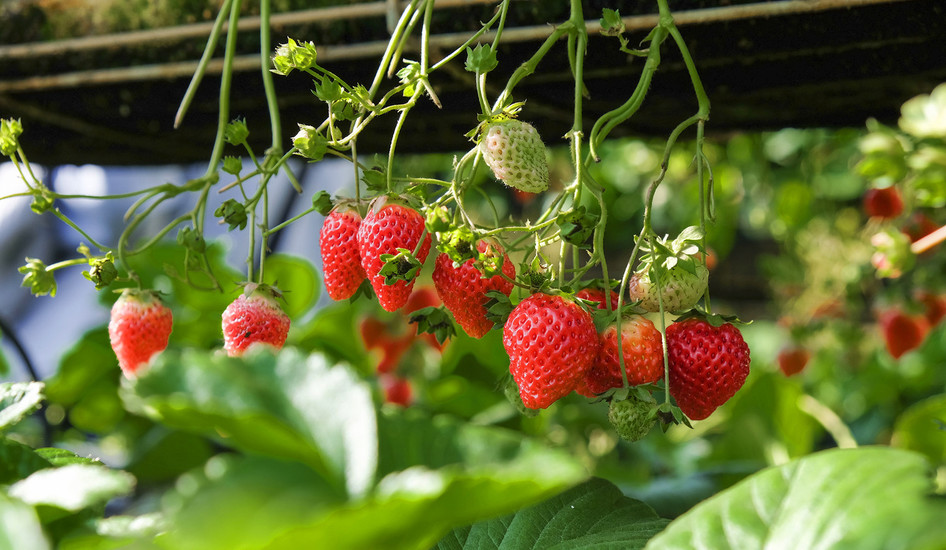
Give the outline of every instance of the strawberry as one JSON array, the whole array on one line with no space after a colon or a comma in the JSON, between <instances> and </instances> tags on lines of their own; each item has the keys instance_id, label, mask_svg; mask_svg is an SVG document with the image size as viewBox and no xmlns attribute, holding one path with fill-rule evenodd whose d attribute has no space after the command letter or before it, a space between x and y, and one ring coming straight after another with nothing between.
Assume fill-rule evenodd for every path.
<instances>
[{"instance_id":1,"label":"strawberry","mask_svg":"<svg viewBox=\"0 0 946 550\"><path fill-rule=\"evenodd\" d=\"M380 379L381 386L384 394L384 402L391 403L403 407L408 407L413 400L413 391L410 381L395 375L385 374Z\"/></svg>"},{"instance_id":2,"label":"strawberry","mask_svg":"<svg viewBox=\"0 0 946 550\"><path fill-rule=\"evenodd\" d=\"M222 316L222 327L224 338L224 348L230 356L240 356L253 344L265 344L279 350L284 345L290 326L290 319L282 310L275 300L281 295L273 288L267 285L246 284L243 293L226 308Z\"/></svg>"},{"instance_id":3,"label":"strawberry","mask_svg":"<svg viewBox=\"0 0 946 550\"><path fill-rule=\"evenodd\" d=\"M702 263L693 263L696 272L690 273L679 265L665 272L660 276L659 283L662 290L658 298L658 285L652 279L650 271L639 272L634 274L628 282L629 297L631 301L640 301L639 306L646 311L658 312L661 300L665 312L681 312L693 307L705 293L708 282L708 270Z\"/></svg>"},{"instance_id":4,"label":"strawberry","mask_svg":"<svg viewBox=\"0 0 946 550\"><path fill-rule=\"evenodd\" d=\"M788 377L795 375L802 371L807 364L810 358L810 353L805 347L795 344L791 344L782 348L777 355L777 362L781 371Z\"/></svg>"},{"instance_id":5,"label":"strawberry","mask_svg":"<svg viewBox=\"0 0 946 550\"><path fill-rule=\"evenodd\" d=\"M134 377L141 367L147 364L153 356L166 349L172 328L172 312L154 292L126 289L112 306L108 329L111 346L116 355L122 372L129 378Z\"/></svg>"},{"instance_id":6,"label":"strawberry","mask_svg":"<svg viewBox=\"0 0 946 550\"><path fill-rule=\"evenodd\" d=\"M521 301L510 314L503 328L503 344L510 358L510 371L520 391L520 395L525 406L532 409L546 408L559 399L574 390L597 355L598 338L591 315L576 303L559 296L536 293Z\"/></svg>"},{"instance_id":7,"label":"strawberry","mask_svg":"<svg viewBox=\"0 0 946 550\"><path fill-rule=\"evenodd\" d=\"M516 277L515 267L499 245L480 241L477 245L477 249L480 253L502 255L502 272L505 277L497 274L487 278L475 266L476 259L469 259L457 266L444 252L438 255L432 277L438 295L457 322L467 334L474 338L482 338L495 324L487 318L485 305L489 300L485 292L496 290L508 296L514 286L510 280Z\"/></svg>"},{"instance_id":8,"label":"strawberry","mask_svg":"<svg viewBox=\"0 0 946 550\"><path fill-rule=\"evenodd\" d=\"M576 292L575 297L597 303L597 309L606 309L613 310L617 307L618 295L615 291L610 291L610 308L607 303L604 290L600 288L590 287L586 287Z\"/></svg>"},{"instance_id":9,"label":"strawberry","mask_svg":"<svg viewBox=\"0 0 946 550\"><path fill-rule=\"evenodd\" d=\"M701 259L704 255L701 249L703 234L701 230L695 226L686 228L673 241L663 238L648 242L641 247L645 253L637 270L628 283L629 298L633 302L639 302L639 306L646 311L657 312L662 304L664 312L676 313L685 311L693 307L705 293L707 288L709 271Z\"/></svg>"},{"instance_id":10,"label":"strawberry","mask_svg":"<svg viewBox=\"0 0 946 550\"><path fill-rule=\"evenodd\" d=\"M538 193L547 190L549 183L549 171L544 144L533 126L517 119L507 119L487 124L484 128L479 145L479 149L486 163L492 170L496 178L503 181L506 185L527 193Z\"/></svg>"},{"instance_id":11,"label":"strawberry","mask_svg":"<svg viewBox=\"0 0 946 550\"><path fill-rule=\"evenodd\" d=\"M749 372L750 360L750 351L739 330L729 322L716 327L706 320L698 318L689 318L672 324L666 329L669 364L669 391L682 411L692 420L701 420L706 418L717 408L730 399L743 384Z\"/></svg>"},{"instance_id":12,"label":"strawberry","mask_svg":"<svg viewBox=\"0 0 946 550\"><path fill-rule=\"evenodd\" d=\"M664 376L662 336L651 321L636 314L623 319L621 325L621 338L625 367L629 385L633 386L654 383ZM615 323L608 327L600 336L600 347L596 360L584 377L584 385L580 387L581 391L587 389L591 394L579 392L589 397L602 393L609 389L623 386L623 379L620 371L618 355L617 328Z\"/></svg>"},{"instance_id":13,"label":"strawberry","mask_svg":"<svg viewBox=\"0 0 946 550\"><path fill-rule=\"evenodd\" d=\"M942 294L936 294L925 290L919 292L917 296L918 301L924 306L924 314L930 327L938 325L946 315L946 295Z\"/></svg>"},{"instance_id":14,"label":"strawberry","mask_svg":"<svg viewBox=\"0 0 946 550\"><path fill-rule=\"evenodd\" d=\"M881 331L888 351L893 358L897 359L908 352L920 346L925 338L930 328L929 322L924 315L911 315L899 309L895 308L882 312L879 316Z\"/></svg>"},{"instance_id":15,"label":"strawberry","mask_svg":"<svg viewBox=\"0 0 946 550\"><path fill-rule=\"evenodd\" d=\"M632 394L625 400L615 400L610 403L608 414L609 421L622 439L631 442L638 441L647 435L655 424L657 419L656 402L641 400Z\"/></svg>"},{"instance_id":16,"label":"strawberry","mask_svg":"<svg viewBox=\"0 0 946 550\"><path fill-rule=\"evenodd\" d=\"M357 239L357 234L362 218L355 209L336 209L327 216L320 231L320 249L323 266L325 286L330 297L337 301L351 298L355 293L366 276L361 263Z\"/></svg>"},{"instance_id":17,"label":"strawberry","mask_svg":"<svg viewBox=\"0 0 946 550\"><path fill-rule=\"evenodd\" d=\"M866 214L870 217L875 217L883 219L890 219L895 218L901 214L904 208L904 204L898 189L893 186L883 188L871 188L863 195L863 208Z\"/></svg>"},{"instance_id":18,"label":"strawberry","mask_svg":"<svg viewBox=\"0 0 946 550\"><path fill-rule=\"evenodd\" d=\"M409 280L399 279L390 284L386 284L384 275L380 273L386 261L380 258L382 254L398 255L400 249L405 249L413 253L422 237L424 240L415 258L422 264L426 260L430 247L430 237L425 230L423 217L416 211L404 205L379 201L370 210L358 229L357 238L363 268L382 306L386 311L393 312L405 305L414 286L413 277Z\"/></svg>"},{"instance_id":19,"label":"strawberry","mask_svg":"<svg viewBox=\"0 0 946 550\"><path fill-rule=\"evenodd\" d=\"M911 242L915 242L935 231L940 227L923 212L915 212L905 223L900 230L910 237Z\"/></svg>"}]
</instances>

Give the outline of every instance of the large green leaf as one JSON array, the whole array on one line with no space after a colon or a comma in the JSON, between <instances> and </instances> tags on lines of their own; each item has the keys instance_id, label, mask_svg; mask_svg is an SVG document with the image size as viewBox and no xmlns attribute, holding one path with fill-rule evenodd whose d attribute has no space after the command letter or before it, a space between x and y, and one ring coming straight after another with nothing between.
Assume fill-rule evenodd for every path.
<instances>
[{"instance_id":1,"label":"large green leaf","mask_svg":"<svg viewBox=\"0 0 946 550\"><path fill-rule=\"evenodd\" d=\"M653 510L642 502L625 497L616 486L600 478L595 478L554 497L515 513L454 530L440 541L436 548L440 550L583 550L613 548L628 550L643 548L647 541L666 526L668 520L659 518Z\"/></svg>"},{"instance_id":2,"label":"large green leaf","mask_svg":"<svg viewBox=\"0 0 946 550\"><path fill-rule=\"evenodd\" d=\"M122 395L127 407L173 427L214 436L221 434L225 443L242 450L306 463L339 487L345 487L351 495L362 495L374 479L377 456L376 420L369 388L347 368L329 365L321 355L305 356L290 347L277 354L261 349L242 358L192 351L163 353L146 373L134 380L123 382Z\"/></svg>"},{"instance_id":3,"label":"large green leaf","mask_svg":"<svg viewBox=\"0 0 946 550\"><path fill-rule=\"evenodd\" d=\"M8 484L24 478L38 470L51 467L51 463L39 455L31 448L21 443L4 437L0 437L0 484Z\"/></svg>"},{"instance_id":4,"label":"large green leaf","mask_svg":"<svg viewBox=\"0 0 946 550\"><path fill-rule=\"evenodd\" d=\"M946 463L946 394L940 394L914 404L904 412L896 422L893 438L893 443L898 447L916 451L924 454L932 461L937 464Z\"/></svg>"},{"instance_id":5,"label":"large green leaf","mask_svg":"<svg viewBox=\"0 0 946 550\"><path fill-rule=\"evenodd\" d=\"M43 392L44 384L40 382L29 382L25 383L0 383L0 433L19 422L23 418L39 408L44 398Z\"/></svg>"},{"instance_id":6,"label":"large green leaf","mask_svg":"<svg viewBox=\"0 0 946 550\"><path fill-rule=\"evenodd\" d=\"M172 528L162 543L175 550L200 550L329 548L336 550L387 549L427 549L452 528L513 511L557 493L583 479L585 471L569 456L544 450L502 430L486 429L469 430L464 424L442 418L434 422L412 414L410 420L395 430L392 438L383 438L382 455L397 455L384 465L400 468L411 462L407 457L415 457L418 464L386 474L368 495L347 501L312 470L300 464L261 457L222 456L212 459L202 472L185 475L177 484L177 492L169 499L168 520ZM395 441L408 427L427 435ZM382 431L401 422L397 419L380 423ZM388 445L413 449L405 453ZM435 440L437 445L416 447Z\"/></svg>"},{"instance_id":7,"label":"large green leaf","mask_svg":"<svg viewBox=\"0 0 946 550\"><path fill-rule=\"evenodd\" d=\"M51 547L44 534L41 525L34 509L29 506L9 497L0 491L0 549L13 550L27 549L34 550L45 550Z\"/></svg>"},{"instance_id":8,"label":"large green leaf","mask_svg":"<svg viewBox=\"0 0 946 550\"><path fill-rule=\"evenodd\" d=\"M761 548L848 549L867 550L877 549L930 550L946 548L946 503L929 496L931 485L928 465L923 456L911 452L881 447L823 451L778 467L766 469L701 503L674 521L647 545L647 550L680 549Z\"/></svg>"},{"instance_id":9,"label":"large green leaf","mask_svg":"<svg viewBox=\"0 0 946 550\"><path fill-rule=\"evenodd\" d=\"M28 477L12 485L9 490L9 494L31 505L44 505L75 512L91 506L104 503L114 497L126 494L134 488L135 479L127 473L102 466L86 464L71 464L63 467L39 470Z\"/></svg>"}]
</instances>

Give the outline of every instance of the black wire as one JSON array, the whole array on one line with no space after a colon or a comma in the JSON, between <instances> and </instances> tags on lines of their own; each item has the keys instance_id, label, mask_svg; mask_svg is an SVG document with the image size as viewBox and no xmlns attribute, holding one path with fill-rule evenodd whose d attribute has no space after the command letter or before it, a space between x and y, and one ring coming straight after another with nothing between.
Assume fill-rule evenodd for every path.
<instances>
[{"instance_id":1,"label":"black wire","mask_svg":"<svg viewBox=\"0 0 946 550\"><path fill-rule=\"evenodd\" d=\"M7 335L21 357L30 377L32 381L40 381L40 378L30 357L22 343L16 334L4 320L0 317L0 333ZM46 403L44 402L37 413L43 426L44 447L49 447L52 443L52 429L46 417Z\"/></svg>"}]
</instances>

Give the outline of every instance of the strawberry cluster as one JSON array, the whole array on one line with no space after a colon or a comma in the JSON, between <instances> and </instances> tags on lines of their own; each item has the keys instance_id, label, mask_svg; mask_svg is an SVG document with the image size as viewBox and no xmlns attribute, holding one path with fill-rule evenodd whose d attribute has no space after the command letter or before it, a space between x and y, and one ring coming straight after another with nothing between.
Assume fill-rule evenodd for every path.
<instances>
[{"instance_id":1,"label":"strawberry cluster","mask_svg":"<svg viewBox=\"0 0 946 550\"><path fill-rule=\"evenodd\" d=\"M116 355L122 372L129 378L133 378L161 352L167 348L172 329L173 319L172 312L156 292L147 290L125 289L112 306L108 328L111 346ZM242 356L251 346L262 345L277 350L282 348L287 338L291 321L276 301L281 295L276 289L268 285L246 284L243 291L222 313L223 349L231 356Z\"/></svg>"}]
</instances>

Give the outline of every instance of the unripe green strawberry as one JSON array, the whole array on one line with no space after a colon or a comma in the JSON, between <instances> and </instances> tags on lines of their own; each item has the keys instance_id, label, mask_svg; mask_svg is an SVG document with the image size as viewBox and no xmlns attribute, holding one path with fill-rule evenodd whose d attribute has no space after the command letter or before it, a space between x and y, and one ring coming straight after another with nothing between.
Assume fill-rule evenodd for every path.
<instances>
[{"instance_id":1,"label":"unripe green strawberry","mask_svg":"<svg viewBox=\"0 0 946 550\"><path fill-rule=\"evenodd\" d=\"M411 295L415 280L397 280L392 284L385 284L385 276L379 273L386 262L379 257L383 254L397 255L400 248L413 252L423 236L424 240L415 258L422 264L425 261L429 252L431 240L425 229L424 217L416 211L406 206L395 203L376 203L363 220L356 235L363 268L378 298L380 304L386 311L393 312L404 306Z\"/></svg>"},{"instance_id":2,"label":"unripe green strawberry","mask_svg":"<svg viewBox=\"0 0 946 550\"><path fill-rule=\"evenodd\" d=\"M534 127L517 119L509 119L486 125L478 147L487 164L492 170L496 178L502 180L506 185L525 192L534 193L545 191L549 184L549 172L545 146Z\"/></svg>"},{"instance_id":3,"label":"unripe green strawberry","mask_svg":"<svg viewBox=\"0 0 946 550\"><path fill-rule=\"evenodd\" d=\"M704 319L690 318L671 324L666 330L669 364L669 391L682 411L692 420L701 420L706 418L717 408L729 400L744 383L749 373L750 361L750 351L739 330L728 322L716 328Z\"/></svg>"},{"instance_id":4,"label":"unripe green strawberry","mask_svg":"<svg viewBox=\"0 0 946 550\"><path fill-rule=\"evenodd\" d=\"M482 253L491 250L497 255L503 255L502 272L507 278L497 275L487 278L474 266L475 259L470 259L457 266L444 252L438 255L432 277L437 293L444 304L467 334L474 338L482 338L495 324L487 318L485 305L489 300L486 292L496 290L508 296L514 286L510 279L515 279L516 273L514 266L500 246L480 241L477 246L478 251Z\"/></svg>"},{"instance_id":5,"label":"unripe green strawberry","mask_svg":"<svg viewBox=\"0 0 946 550\"><path fill-rule=\"evenodd\" d=\"M632 386L655 383L664 376L662 336L650 320L637 315L631 315L621 321L621 339L628 384ZM585 376L585 384L580 387L580 393L589 397L624 385L619 366L617 328L615 323L608 327L600 336L601 346L596 360Z\"/></svg>"},{"instance_id":6,"label":"unripe green strawberry","mask_svg":"<svg viewBox=\"0 0 946 550\"><path fill-rule=\"evenodd\" d=\"M682 312L692 308L704 294L707 288L709 271L701 262L695 260L693 273L687 271L680 265L662 273L659 283L661 288L660 298L665 312ZM646 311L653 312L659 311L658 292L658 286L651 276L651 271L647 270L634 274L629 281L628 286L629 297L631 301L640 301L639 306Z\"/></svg>"},{"instance_id":7,"label":"unripe green strawberry","mask_svg":"<svg viewBox=\"0 0 946 550\"><path fill-rule=\"evenodd\" d=\"M172 328L172 312L154 292L126 289L113 305L108 328L111 346L116 355L121 369L126 376L132 377L158 353L166 349Z\"/></svg>"},{"instance_id":8,"label":"unripe green strawberry","mask_svg":"<svg viewBox=\"0 0 946 550\"><path fill-rule=\"evenodd\" d=\"M591 315L577 304L562 297L538 293L530 296L518 304L509 315L503 329L503 344L510 358L510 371L520 391L520 395L525 406L532 409L546 408L559 399L574 390L596 357L598 348L598 338Z\"/></svg>"},{"instance_id":9,"label":"unripe green strawberry","mask_svg":"<svg viewBox=\"0 0 946 550\"><path fill-rule=\"evenodd\" d=\"M656 403L644 401L632 395L627 400L613 401L609 405L608 417L610 422L620 437L625 440L631 442L638 441L647 435L655 424L657 419L656 410Z\"/></svg>"},{"instance_id":10,"label":"unripe green strawberry","mask_svg":"<svg viewBox=\"0 0 946 550\"><path fill-rule=\"evenodd\" d=\"M350 209L338 209L331 212L325 219L320 232L320 251L323 264L324 282L329 296L335 301L348 299L352 297L366 277L361 261L357 240L357 232L362 220L357 211Z\"/></svg>"},{"instance_id":11,"label":"unripe green strawberry","mask_svg":"<svg viewBox=\"0 0 946 550\"><path fill-rule=\"evenodd\" d=\"M266 285L247 284L243 293L226 308L222 316L222 327L224 338L224 348L230 356L241 356L252 344L265 344L278 350L283 347L290 327L290 320L275 300L279 295L275 289Z\"/></svg>"}]
</instances>

